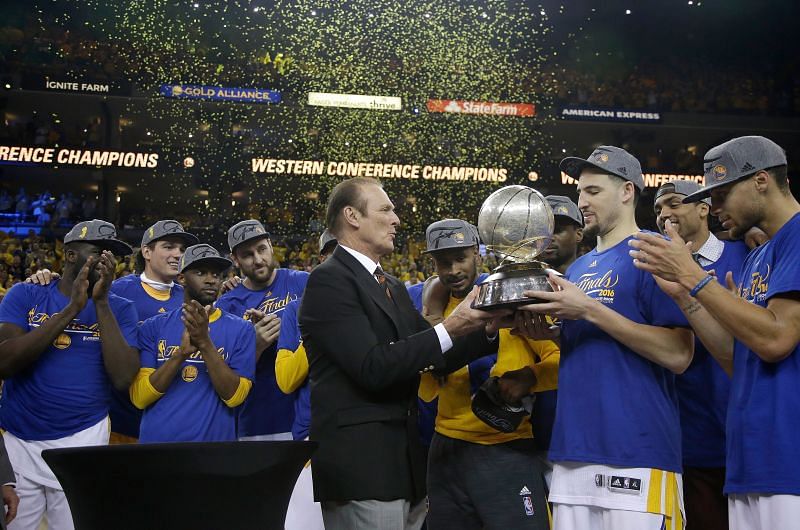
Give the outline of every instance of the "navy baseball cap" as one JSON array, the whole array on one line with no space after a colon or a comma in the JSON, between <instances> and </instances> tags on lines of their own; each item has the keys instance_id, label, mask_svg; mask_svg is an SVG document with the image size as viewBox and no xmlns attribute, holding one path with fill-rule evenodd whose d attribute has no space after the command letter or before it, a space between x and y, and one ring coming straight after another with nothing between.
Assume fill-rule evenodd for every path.
<instances>
[{"instance_id":1,"label":"navy baseball cap","mask_svg":"<svg viewBox=\"0 0 800 530\"><path fill-rule=\"evenodd\" d=\"M632 155L622 148L611 146L599 146L586 160L578 157L567 157L560 162L559 166L562 171L574 179L579 179L582 170L588 167L592 167L621 178L634 184L640 191L644 189L644 181L640 162Z\"/></svg>"},{"instance_id":2,"label":"navy baseball cap","mask_svg":"<svg viewBox=\"0 0 800 530\"><path fill-rule=\"evenodd\" d=\"M728 141L709 150L704 156L704 188L686 197L683 202L696 202L709 196L711 190L746 178L761 170L787 165L787 160L785 152L780 146L771 140L762 136L743 136Z\"/></svg>"},{"instance_id":3,"label":"navy baseball cap","mask_svg":"<svg viewBox=\"0 0 800 530\"><path fill-rule=\"evenodd\" d=\"M702 187L697 182L689 180L674 180L660 186L655 194L654 201L657 201L662 195L673 193L688 196L702 189ZM710 198L706 197L701 201L710 205Z\"/></svg>"},{"instance_id":4,"label":"navy baseball cap","mask_svg":"<svg viewBox=\"0 0 800 530\"><path fill-rule=\"evenodd\" d=\"M230 249L232 253L238 245L251 240L265 238L269 239L270 235L259 220L246 220L238 223L229 228L227 234L227 238Z\"/></svg>"},{"instance_id":5,"label":"navy baseball cap","mask_svg":"<svg viewBox=\"0 0 800 530\"><path fill-rule=\"evenodd\" d=\"M447 219L435 222L428 226L426 230L426 239L427 247L424 253L428 253L443 250L472 247L479 244L479 238L477 228L473 225L463 220L457 219Z\"/></svg>"},{"instance_id":6,"label":"navy baseball cap","mask_svg":"<svg viewBox=\"0 0 800 530\"><path fill-rule=\"evenodd\" d=\"M206 244L198 244L188 247L181 259L180 266L180 272L182 273L186 270L200 264L210 264L215 266L221 271L226 270L232 266L232 261L221 256L217 250L210 245Z\"/></svg>"},{"instance_id":7,"label":"navy baseball cap","mask_svg":"<svg viewBox=\"0 0 800 530\"><path fill-rule=\"evenodd\" d=\"M320 236L319 241L319 253L323 254L327 247L332 243L335 245L337 242L336 238L332 235L328 229L325 229Z\"/></svg>"},{"instance_id":8,"label":"navy baseball cap","mask_svg":"<svg viewBox=\"0 0 800 530\"><path fill-rule=\"evenodd\" d=\"M545 197L553 212L554 216L560 216L565 217L573 221L580 227L584 226L583 216L578 207L571 199L565 196L555 195L550 195Z\"/></svg>"},{"instance_id":9,"label":"navy baseball cap","mask_svg":"<svg viewBox=\"0 0 800 530\"><path fill-rule=\"evenodd\" d=\"M182 226L178 221L172 220L159 220L144 232L142 239L141 246L145 246L155 241L168 237L175 237L181 239L187 246L199 243L199 239L194 235L184 231Z\"/></svg>"},{"instance_id":10,"label":"navy baseball cap","mask_svg":"<svg viewBox=\"0 0 800 530\"><path fill-rule=\"evenodd\" d=\"M80 222L73 226L64 238L64 244L79 242L91 243L103 249L110 250L114 255L125 256L132 253L132 248L126 243L118 239L115 226L111 223L103 220L93 219L93 220Z\"/></svg>"}]
</instances>

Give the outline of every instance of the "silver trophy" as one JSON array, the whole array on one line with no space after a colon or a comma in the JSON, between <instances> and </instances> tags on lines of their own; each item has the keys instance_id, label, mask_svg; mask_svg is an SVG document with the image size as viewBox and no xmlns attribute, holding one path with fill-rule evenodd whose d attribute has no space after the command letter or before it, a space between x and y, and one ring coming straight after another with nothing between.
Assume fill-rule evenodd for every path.
<instances>
[{"instance_id":1,"label":"silver trophy","mask_svg":"<svg viewBox=\"0 0 800 530\"><path fill-rule=\"evenodd\" d=\"M554 228L554 216L551 208L543 195L534 189L519 185L510 185L495 191L484 202L478 215L478 229L481 239L488 249L501 258L500 264L486 280L480 284L478 294L473 304L476 309L489 309L535 303L535 299L525 297L522 291L553 291L547 279L547 264L535 260L547 247L552 239Z\"/></svg>"}]
</instances>

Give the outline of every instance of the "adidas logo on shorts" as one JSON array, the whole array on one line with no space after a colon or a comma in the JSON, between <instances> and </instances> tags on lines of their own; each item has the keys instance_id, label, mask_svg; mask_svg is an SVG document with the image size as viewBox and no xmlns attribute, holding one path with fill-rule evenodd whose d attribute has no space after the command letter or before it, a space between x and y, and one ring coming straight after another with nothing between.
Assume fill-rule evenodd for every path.
<instances>
[{"instance_id":1,"label":"adidas logo on shorts","mask_svg":"<svg viewBox=\"0 0 800 530\"><path fill-rule=\"evenodd\" d=\"M531 495L531 491L526 487L528 486L523 486L519 493L520 496L527 495Z\"/></svg>"}]
</instances>

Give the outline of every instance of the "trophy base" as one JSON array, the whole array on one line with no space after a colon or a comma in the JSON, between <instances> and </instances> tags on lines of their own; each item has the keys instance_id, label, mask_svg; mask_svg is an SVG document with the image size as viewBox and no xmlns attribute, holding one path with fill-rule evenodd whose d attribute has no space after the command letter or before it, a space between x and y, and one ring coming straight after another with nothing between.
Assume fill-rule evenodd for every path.
<instances>
[{"instance_id":1,"label":"trophy base","mask_svg":"<svg viewBox=\"0 0 800 530\"><path fill-rule=\"evenodd\" d=\"M523 291L548 291L552 292L552 288L548 282L546 264L539 262L529 262L527 263L518 263L499 267L479 285L479 291L475 300L471 306L476 309L489 310L503 308L512 308L522 305L541 302L536 299L525 297Z\"/></svg>"}]
</instances>

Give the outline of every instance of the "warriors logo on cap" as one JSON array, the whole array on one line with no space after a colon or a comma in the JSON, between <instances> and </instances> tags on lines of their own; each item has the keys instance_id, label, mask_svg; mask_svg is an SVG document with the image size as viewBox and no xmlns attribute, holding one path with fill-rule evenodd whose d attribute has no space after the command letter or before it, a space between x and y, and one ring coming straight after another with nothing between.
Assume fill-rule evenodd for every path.
<instances>
[{"instance_id":1,"label":"warriors logo on cap","mask_svg":"<svg viewBox=\"0 0 800 530\"><path fill-rule=\"evenodd\" d=\"M715 165L712 170L715 180L719 181L724 179L727 175L727 168L723 165Z\"/></svg>"},{"instance_id":2,"label":"warriors logo on cap","mask_svg":"<svg viewBox=\"0 0 800 530\"><path fill-rule=\"evenodd\" d=\"M233 253L234 248L240 244L255 238L269 238L270 236L261 223L256 220L246 220L238 223L231 227L228 231L228 241L230 249Z\"/></svg>"},{"instance_id":3,"label":"warriors logo on cap","mask_svg":"<svg viewBox=\"0 0 800 530\"><path fill-rule=\"evenodd\" d=\"M225 270L231 266L232 262L226 258L220 256L219 252L210 245L206 244L199 244L188 247L181 259L180 272L182 273L191 266L204 262L215 266L221 270Z\"/></svg>"}]
</instances>

